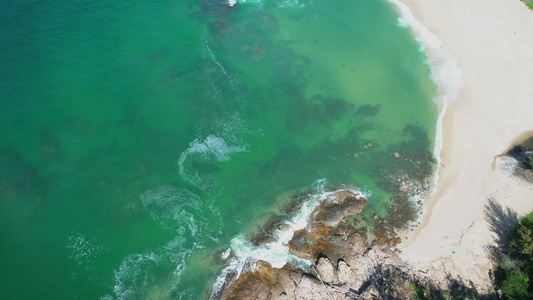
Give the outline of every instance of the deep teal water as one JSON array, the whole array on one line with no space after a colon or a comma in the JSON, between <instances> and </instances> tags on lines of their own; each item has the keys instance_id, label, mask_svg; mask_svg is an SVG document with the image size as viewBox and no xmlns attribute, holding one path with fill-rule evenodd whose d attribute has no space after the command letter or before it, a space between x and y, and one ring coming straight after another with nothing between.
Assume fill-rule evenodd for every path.
<instances>
[{"instance_id":1,"label":"deep teal water","mask_svg":"<svg viewBox=\"0 0 533 300\"><path fill-rule=\"evenodd\" d=\"M226 265L219 257L238 233L248 236L260 227L292 193L306 190L322 178L332 187L347 183L372 192L368 214L383 213L390 196L380 183L384 173L400 174L406 166L398 164L393 152L413 155L433 150L437 111L432 99L435 89L425 56L407 28L398 25L396 10L388 2L379 0L352 0L339 3L323 0L267 0L237 4L232 7L218 1L160 1L155 4L138 1L4 1L0 14L0 127L0 267L2 298L9 299L173 299L206 298L219 271Z\"/></svg>"}]
</instances>

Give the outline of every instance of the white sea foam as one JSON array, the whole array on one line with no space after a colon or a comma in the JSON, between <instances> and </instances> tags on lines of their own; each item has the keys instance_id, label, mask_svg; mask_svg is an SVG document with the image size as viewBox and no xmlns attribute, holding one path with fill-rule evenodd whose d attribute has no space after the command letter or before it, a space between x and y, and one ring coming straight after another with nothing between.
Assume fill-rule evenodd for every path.
<instances>
[{"instance_id":1,"label":"white sea foam","mask_svg":"<svg viewBox=\"0 0 533 300\"><path fill-rule=\"evenodd\" d=\"M223 269L214 283L211 298L215 297L223 287L230 274L236 274L237 279L247 266L253 267L255 263L260 260L268 263L275 268L281 268L289 263L295 267L303 269L307 269L313 262L299 257L293 254L289 251L288 244L294 235L295 232L306 227L311 213L321 204L325 202L333 202L338 201L334 194L339 191L325 191L326 180L322 179L317 181L314 185L314 193L309 195L308 200L303 203L298 213L284 222L280 228L275 231L275 240L264 245L256 246L245 239L242 235L238 235L232 239L230 248L234 255L230 261L228 266ZM355 194L369 198L371 193L354 188L345 188Z\"/></svg>"},{"instance_id":2,"label":"white sea foam","mask_svg":"<svg viewBox=\"0 0 533 300\"><path fill-rule=\"evenodd\" d=\"M441 40L434 34L429 31L423 24L416 20L411 11L405 4L397 0L388 0L397 6L401 14L398 20L400 24L407 25L411 28L416 39L421 45L428 56L432 69L432 78L438 87L438 92L434 100L439 104L445 104L455 100L459 91L462 87L464 82L462 72L457 63L445 49L441 48Z\"/></svg>"},{"instance_id":3,"label":"white sea foam","mask_svg":"<svg viewBox=\"0 0 533 300\"><path fill-rule=\"evenodd\" d=\"M85 273L85 275L92 273L96 265L97 260L99 255L104 252L110 250L104 244L100 243L95 239L90 237L85 234L78 233L74 233L68 237L67 246L71 253L69 259L75 262L80 269L80 271L73 274L74 278L75 277L82 273ZM87 285L91 282L86 282Z\"/></svg>"},{"instance_id":4,"label":"white sea foam","mask_svg":"<svg viewBox=\"0 0 533 300\"><path fill-rule=\"evenodd\" d=\"M187 267L186 261L197 250L202 248L212 241L217 241L222 231L223 223L220 213L214 202L218 189L210 189L197 194L179 187L168 185L163 185L141 194L141 201L150 215L162 228L173 230L177 233L176 237L163 246L141 253L132 254L126 257L120 266L115 272L115 285L113 290L116 298L121 299L139 298L157 288L160 283L153 281L154 275L161 267L167 265L169 261L174 268L173 275L165 285L186 294L186 287L178 286L181 274ZM205 186L211 179L193 168L193 163L201 161L211 164L230 160L231 156L236 153L248 151L246 146L241 146L247 125L243 116L244 98L238 83L210 49L206 37L204 48L209 57L226 79L232 91L235 95L233 102L227 103L224 98L224 88L216 85L215 80L211 82L214 92L214 104L219 104L221 108L220 112L212 116L206 121L199 121L198 136L206 138L198 138L192 141L187 149L180 154L178 162L179 173L183 179L197 187Z\"/></svg>"},{"instance_id":5,"label":"white sea foam","mask_svg":"<svg viewBox=\"0 0 533 300\"><path fill-rule=\"evenodd\" d=\"M230 86L232 90L237 91L237 86L238 86L234 78L234 76L229 73L221 62L220 62L211 49L209 45L207 33L206 33L204 37L204 45L203 49L208 53L211 60L213 61L220 71L227 79ZM232 6L234 5L229 5Z\"/></svg>"},{"instance_id":6,"label":"white sea foam","mask_svg":"<svg viewBox=\"0 0 533 300\"><path fill-rule=\"evenodd\" d=\"M238 3L240 4L249 3L260 3L264 1L260 0L227 0L227 4L230 6L233 6Z\"/></svg>"},{"instance_id":7,"label":"white sea foam","mask_svg":"<svg viewBox=\"0 0 533 300\"><path fill-rule=\"evenodd\" d=\"M208 56L222 74L227 81L232 97L225 93L225 86L219 87L212 79L211 84L214 90L213 102L216 106L216 112L206 120L200 120L197 124L197 136L201 137L191 142L186 150L180 154L178 162L179 172L182 179L204 190L215 185L213 182L216 178L203 178L197 171L192 169L192 162L187 160L201 161L210 163L228 161L231 154L248 151L244 141L248 130L248 123L245 114L246 99L244 91L234 75L230 73L224 65L216 56L209 45L207 26L204 36L204 45L203 50ZM237 1L233 0L229 4L234 5Z\"/></svg>"},{"instance_id":8,"label":"white sea foam","mask_svg":"<svg viewBox=\"0 0 533 300\"><path fill-rule=\"evenodd\" d=\"M441 48L441 41L436 35L432 33L421 23L416 20L408 6L398 0L388 0L392 3L399 9L400 13L399 21L400 25L410 27L415 37L428 57L431 68L432 79L438 87L437 94L434 99L440 110L436 126L436 135L434 149L434 154L437 159L437 169L434 174L431 193L433 194L436 189L438 178L438 171L440 167L440 153L442 146L442 120L447 108L447 105L456 99L458 94L464 83L463 74L456 60L445 49Z\"/></svg>"},{"instance_id":9,"label":"white sea foam","mask_svg":"<svg viewBox=\"0 0 533 300\"><path fill-rule=\"evenodd\" d=\"M222 93L223 95L222 89L217 86L214 81L210 80L210 82L214 92L214 103L217 104L222 104Z\"/></svg>"},{"instance_id":10,"label":"white sea foam","mask_svg":"<svg viewBox=\"0 0 533 300\"><path fill-rule=\"evenodd\" d=\"M283 8L292 7L303 7L306 5L304 4L303 4L301 0L283 0L279 5L279 7Z\"/></svg>"},{"instance_id":11,"label":"white sea foam","mask_svg":"<svg viewBox=\"0 0 533 300\"><path fill-rule=\"evenodd\" d=\"M162 228L175 230L178 233L187 237L216 239L219 234L222 223L220 212L213 202L211 195L205 195L203 198L185 189L169 185L165 185L149 190L141 195L141 201L151 216Z\"/></svg>"},{"instance_id":12,"label":"white sea foam","mask_svg":"<svg viewBox=\"0 0 533 300\"><path fill-rule=\"evenodd\" d=\"M231 253L231 248L226 249L223 253L222 252L220 256L222 260L226 260L229 256Z\"/></svg>"},{"instance_id":13,"label":"white sea foam","mask_svg":"<svg viewBox=\"0 0 533 300\"><path fill-rule=\"evenodd\" d=\"M216 229L220 226L220 213L209 198L203 199L187 190L173 186L166 185L155 188L146 192L141 195L141 201L153 219L163 228L174 230L179 233L187 234L193 237L198 235L211 237L215 237L218 233ZM208 219L217 220L219 224L210 224Z\"/></svg>"},{"instance_id":14,"label":"white sea foam","mask_svg":"<svg viewBox=\"0 0 533 300\"><path fill-rule=\"evenodd\" d=\"M177 289L180 276L186 266L186 260L197 250L204 247L198 243L188 244L186 240L183 236L179 235L163 246L152 251L128 255L124 260L120 266L115 272L115 284L113 291L117 299L134 299L141 298L152 289L157 288L157 286L162 284L165 289L171 288ZM165 264L170 261L175 267L173 276L168 279L170 281L161 283L156 274L161 264ZM109 299L110 295L104 295Z\"/></svg>"},{"instance_id":15,"label":"white sea foam","mask_svg":"<svg viewBox=\"0 0 533 300\"><path fill-rule=\"evenodd\" d=\"M190 219L191 210L192 211L198 210L201 202L200 198L187 190L171 186L161 186L143 193L140 198L143 204L154 220L159 223L160 226L167 229L175 227L180 220L185 220ZM195 231L193 228L191 231Z\"/></svg>"},{"instance_id":16,"label":"white sea foam","mask_svg":"<svg viewBox=\"0 0 533 300\"><path fill-rule=\"evenodd\" d=\"M280 0L282 1L278 1L279 5L279 7L283 8L286 7L303 7L305 6L302 2L301 0ZM231 7L237 4L254 3L261 3L264 1L262 0L226 0L227 5L231 6ZM310 1L312 4L312 0Z\"/></svg>"},{"instance_id":17,"label":"white sea foam","mask_svg":"<svg viewBox=\"0 0 533 300\"><path fill-rule=\"evenodd\" d=\"M118 299L129 299L133 297L143 290L147 286L150 279L148 270L156 266L161 261L161 257L155 253L151 252L147 253L130 255L123 261L118 270L115 271L115 279L116 283L113 290Z\"/></svg>"},{"instance_id":18,"label":"white sea foam","mask_svg":"<svg viewBox=\"0 0 533 300\"><path fill-rule=\"evenodd\" d=\"M198 173L190 174L190 170L186 164L186 160L191 156L193 156L199 160L208 162L212 160L215 160L220 162L229 160L231 154L248 151L245 146L240 146L228 145L223 138L214 135L210 135L203 140L197 139L190 143L188 148L180 155L178 163L179 168L179 172L183 179L196 186L200 185L202 183L202 179Z\"/></svg>"},{"instance_id":19,"label":"white sea foam","mask_svg":"<svg viewBox=\"0 0 533 300\"><path fill-rule=\"evenodd\" d=\"M167 288L179 289L178 285L181 274L186 267L186 260L199 249L204 248L204 244L217 239L222 229L222 221L219 210L214 204L211 195L199 196L185 189L174 186L167 185L155 188L144 193L141 197L141 201L153 219L164 228L175 230L177 235L163 246L145 252L128 255L115 272L115 285L113 290L117 299L127 299L138 298L154 289ZM159 286L162 282L155 282L156 274L162 265L166 265L170 262L174 267L173 276L163 283L164 287Z\"/></svg>"}]
</instances>

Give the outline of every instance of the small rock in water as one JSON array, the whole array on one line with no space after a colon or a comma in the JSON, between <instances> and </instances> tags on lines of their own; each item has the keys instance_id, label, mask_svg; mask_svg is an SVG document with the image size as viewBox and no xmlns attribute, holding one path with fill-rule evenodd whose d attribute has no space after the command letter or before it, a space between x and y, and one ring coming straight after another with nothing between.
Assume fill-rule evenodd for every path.
<instances>
[{"instance_id":1,"label":"small rock in water","mask_svg":"<svg viewBox=\"0 0 533 300\"><path fill-rule=\"evenodd\" d=\"M394 156L397 158L401 157L400 156L400 154L398 152L394 152Z\"/></svg>"}]
</instances>

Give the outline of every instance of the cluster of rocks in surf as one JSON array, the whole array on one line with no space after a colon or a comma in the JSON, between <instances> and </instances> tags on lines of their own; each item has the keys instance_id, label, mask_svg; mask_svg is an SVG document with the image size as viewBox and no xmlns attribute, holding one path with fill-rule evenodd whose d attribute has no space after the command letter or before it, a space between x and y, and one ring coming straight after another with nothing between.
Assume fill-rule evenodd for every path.
<instances>
[{"instance_id":1,"label":"cluster of rocks in surf","mask_svg":"<svg viewBox=\"0 0 533 300\"><path fill-rule=\"evenodd\" d=\"M356 298L365 293L371 293L370 285L366 284L376 267L384 264L397 265L401 263L394 248L399 239L395 237L388 237L387 229L381 234L379 227L387 227L385 220L376 215L373 218L377 225L374 233L370 235L367 228L356 229L353 223L354 216L360 216L367 205L367 199L348 190L340 190L334 193L336 201L329 201L318 206L310 215L307 227L295 232L288 245L291 252L299 257L307 259L315 263L307 270L298 269L288 264L281 268L274 268L266 262L260 261L251 264L249 268L238 277L231 278L223 290L217 294L215 298L226 299L329 299L332 293L348 298ZM268 243L273 235L262 232L259 237L252 238L257 243ZM281 229L282 223L271 220L268 225L269 230Z\"/></svg>"}]
</instances>

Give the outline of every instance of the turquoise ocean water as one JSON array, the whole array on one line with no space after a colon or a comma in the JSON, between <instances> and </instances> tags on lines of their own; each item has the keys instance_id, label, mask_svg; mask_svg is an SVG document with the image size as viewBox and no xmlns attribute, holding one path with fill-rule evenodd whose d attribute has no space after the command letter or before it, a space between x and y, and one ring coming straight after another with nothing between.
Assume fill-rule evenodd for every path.
<instances>
[{"instance_id":1,"label":"turquoise ocean water","mask_svg":"<svg viewBox=\"0 0 533 300\"><path fill-rule=\"evenodd\" d=\"M432 100L436 90L426 56L407 27L399 25L396 8L385 0L269 0L240 2L232 6L222 0L138 1L93 1L5 0L0 11L0 188L0 275L1 299L206 299L218 274L228 263L219 257L237 236L248 238L294 194L314 188L323 181L329 187L350 184L371 193L368 214L386 215L384 208L390 196L381 184L384 174L400 175L408 165L398 165L394 152L414 158L432 150L438 111Z\"/></svg>"}]
</instances>

